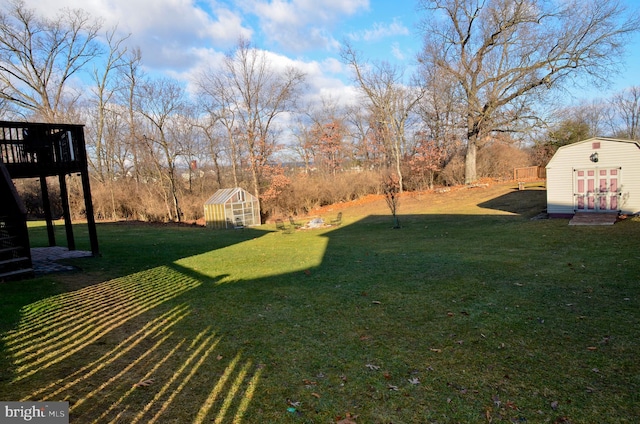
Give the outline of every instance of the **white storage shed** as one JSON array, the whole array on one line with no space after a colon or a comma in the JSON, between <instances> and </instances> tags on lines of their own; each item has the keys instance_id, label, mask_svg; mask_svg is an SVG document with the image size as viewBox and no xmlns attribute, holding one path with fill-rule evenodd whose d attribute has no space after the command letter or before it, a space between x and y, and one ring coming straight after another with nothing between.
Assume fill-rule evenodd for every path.
<instances>
[{"instance_id":1,"label":"white storage shed","mask_svg":"<svg viewBox=\"0 0 640 424\"><path fill-rule=\"evenodd\" d=\"M231 228L241 228L247 226L256 226L261 224L259 200L253 195L242 188L231 188L219 190L204 203L204 211L206 226L210 228L220 229Z\"/></svg>"},{"instance_id":2,"label":"white storage shed","mask_svg":"<svg viewBox=\"0 0 640 424\"><path fill-rule=\"evenodd\" d=\"M560 147L546 167L547 183L547 211L550 217L570 217L579 212L636 214L640 212L640 143L630 140L607 138L593 138Z\"/></svg>"}]
</instances>

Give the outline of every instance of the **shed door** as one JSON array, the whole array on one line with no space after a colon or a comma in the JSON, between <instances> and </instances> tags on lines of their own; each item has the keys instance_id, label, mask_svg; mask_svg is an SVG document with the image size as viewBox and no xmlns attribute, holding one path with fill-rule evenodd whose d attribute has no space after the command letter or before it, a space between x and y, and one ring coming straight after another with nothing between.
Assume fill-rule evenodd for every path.
<instances>
[{"instance_id":1,"label":"shed door","mask_svg":"<svg viewBox=\"0 0 640 424\"><path fill-rule=\"evenodd\" d=\"M596 168L594 169L580 169L574 171L575 202L574 207L576 211L589 211L593 212L604 211L617 211L619 207L620 183L620 168Z\"/></svg>"}]
</instances>

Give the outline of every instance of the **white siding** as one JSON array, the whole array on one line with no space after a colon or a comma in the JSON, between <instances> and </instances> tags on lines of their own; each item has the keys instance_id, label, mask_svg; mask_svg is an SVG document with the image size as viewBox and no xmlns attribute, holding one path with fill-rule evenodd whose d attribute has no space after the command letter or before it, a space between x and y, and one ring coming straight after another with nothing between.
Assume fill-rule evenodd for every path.
<instances>
[{"instance_id":1,"label":"white siding","mask_svg":"<svg viewBox=\"0 0 640 424\"><path fill-rule=\"evenodd\" d=\"M622 197L619 207L622 213L633 214L640 212L640 144L626 140L600 138L599 137L560 147L547 166L547 212L552 215L566 215L574 213L574 180L573 169L621 168L620 182ZM590 157L594 152L598 152L598 162L591 162ZM600 148L594 149L592 143L600 143Z\"/></svg>"}]
</instances>

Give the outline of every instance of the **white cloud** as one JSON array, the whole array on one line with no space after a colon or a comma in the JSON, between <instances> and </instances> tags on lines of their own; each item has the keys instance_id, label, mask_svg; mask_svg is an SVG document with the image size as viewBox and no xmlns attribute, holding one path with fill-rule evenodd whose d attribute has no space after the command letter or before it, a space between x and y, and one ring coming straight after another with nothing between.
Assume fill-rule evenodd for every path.
<instances>
[{"instance_id":1,"label":"white cloud","mask_svg":"<svg viewBox=\"0 0 640 424\"><path fill-rule=\"evenodd\" d=\"M399 43L395 42L393 42L391 48L391 54L398 60L403 61L405 58L405 54L403 53Z\"/></svg>"},{"instance_id":2,"label":"white cloud","mask_svg":"<svg viewBox=\"0 0 640 424\"><path fill-rule=\"evenodd\" d=\"M246 13L252 13L257 17L264 37L292 52L301 52L314 48L330 51L338 48L339 44L332 36L331 29L337 26L341 20L354 14L369 9L369 0L273 0L269 1L257 0L244 9Z\"/></svg>"},{"instance_id":3,"label":"white cloud","mask_svg":"<svg viewBox=\"0 0 640 424\"><path fill-rule=\"evenodd\" d=\"M398 36L406 36L410 34L409 29L405 26L395 17L390 24L380 23L378 22L374 23L372 28L352 33L349 35L352 40L357 41L368 41L368 42L380 40L384 38Z\"/></svg>"},{"instance_id":4,"label":"white cloud","mask_svg":"<svg viewBox=\"0 0 640 424\"><path fill-rule=\"evenodd\" d=\"M116 27L124 34L131 34L127 41L129 47L141 47L143 65L152 74L165 74L187 83L187 89L192 93L194 77L203 70L222 62L223 53L234 46L240 37L259 41L262 48L287 52L306 53L314 49L320 49L319 60L293 59L279 53L268 52L269 59L278 70L293 65L306 73L307 96L311 99L330 97L342 103L352 103L357 97L348 77L349 70L337 58L326 58L323 53L338 51L340 44L334 37L333 30L355 15L369 10L369 0L25 0L28 7L36 10L39 15L52 17L63 8L79 8L103 20L103 30Z\"/></svg>"},{"instance_id":5,"label":"white cloud","mask_svg":"<svg viewBox=\"0 0 640 424\"><path fill-rule=\"evenodd\" d=\"M143 60L147 66L162 68L189 68L198 59L198 50L202 48L226 49L232 46L241 37L250 38L253 30L243 25L242 16L228 8L215 4L208 11L203 9L190 0L27 0L27 5L43 16L53 16L63 8L79 8L104 21L103 29L111 28L116 25L123 34L132 34L127 42L131 46L141 47Z\"/></svg>"},{"instance_id":6,"label":"white cloud","mask_svg":"<svg viewBox=\"0 0 640 424\"><path fill-rule=\"evenodd\" d=\"M234 44L241 37L245 39L250 39L253 33L253 30L242 25L242 16L227 9L217 9L215 14L217 19L205 28L205 34L209 34L212 40L218 40L218 44L229 45Z\"/></svg>"}]
</instances>

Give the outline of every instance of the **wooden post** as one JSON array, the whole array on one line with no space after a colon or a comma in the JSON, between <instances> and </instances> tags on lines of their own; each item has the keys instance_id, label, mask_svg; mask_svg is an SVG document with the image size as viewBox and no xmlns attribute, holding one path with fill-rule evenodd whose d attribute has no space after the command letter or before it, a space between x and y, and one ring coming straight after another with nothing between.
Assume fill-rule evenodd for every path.
<instances>
[{"instance_id":1,"label":"wooden post","mask_svg":"<svg viewBox=\"0 0 640 424\"><path fill-rule=\"evenodd\" d=\"M62 173L59 176L60 193L64 219L68 249L71 251L76 249L71 218L70 211L68 196L68 191L66 181L66 175Z\"/></svg>"},{"instance_id":2,"label":"wooden post","mask_svg":"<svg viewBox=\"0 0 640 424\"><path fill-rule=\"evenodd\" d=\"M84 201L85 199L85 209L87 222L92 255L96 257L100 255L99 251L97 233L93 207L92 202L88 170L85 168L81 173Z\"/></svg>"},{"instance_id":3,"label":"wooden post","mask_svg":"<svg viewBox=\"0 0 640 424\"><path fill-rule=\"evenodd\" d=\"M50 247L56 246L55 234L54 230L48 189L46 180L46 176L40 176L40 183L42 196L43 206L47 228L48 239Z\"/></svg>"},{"instance_id":4,"label":"wooden post","mask_svg":"<svg viewBox=\"0 0 640 424\"><path fill-rule=\"evenodd\" d=\"M74 134L75 138L75 146L77 149L77 154L76 158L79 163L80 173L81 178L87 223L91 249L93 256L100 256L97 233L91 194L90 185L90 181L88 169L88 162L86 152L86 143L85 143L83 127L79 126Z\"/></svg>"}]
</instances>

